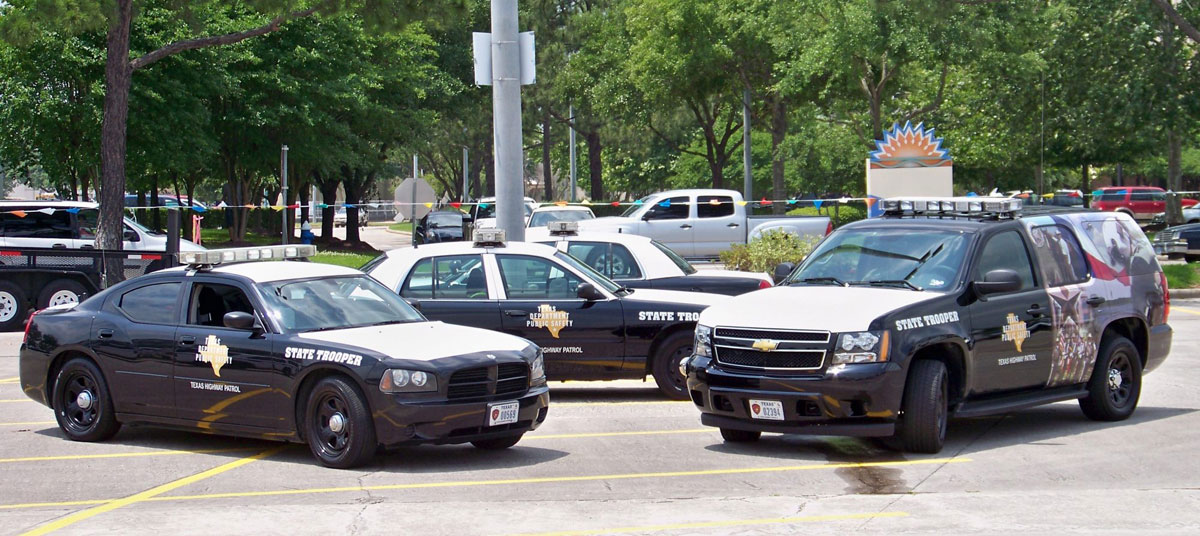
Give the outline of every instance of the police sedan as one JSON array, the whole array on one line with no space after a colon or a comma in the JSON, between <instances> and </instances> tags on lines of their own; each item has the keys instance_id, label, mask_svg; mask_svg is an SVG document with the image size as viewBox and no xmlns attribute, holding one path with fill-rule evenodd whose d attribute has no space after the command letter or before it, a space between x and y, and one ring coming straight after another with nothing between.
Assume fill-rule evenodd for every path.
<instances>
[{"instance_id":1,"label":"police sedan","mask_svg":"<svg viewBox=\"0 0 1200 536\"><path fill-rule=\"evenodd\" d=\"M430 321L375 280L353 269L315 263L238 261L312 255L314 246L274 246L181 254L188 266L160 271L115 285L82 303L47 309L31 317L20 352L20 382L27 396L52 408L65 437L78 441L102 441L114 435L123 424L138 424L307 443L317 460L328 467L346 468L364 464L382 447L421 443L467 443L489 450L511 447L546 418L549 400L541 351L527 340L499 333Z\"/></svg>"},{"instance_id":2,"label":"police sedan","mask_svg":"<svg viewBox=\"0 0 1200 536\"><path fill-rule=\"evenodd\" d=\"M632 288L650 288L736 295L772 286L772 280L763 273L713 269L698 270L682 257L663 244L644 236L622 233L587 232L580 235L577 222L553 222L546 226L528 229L525 236L528 241L552 245L564 250L620 284Z\"/></svg>"},{"instance_id":3,"label":"police sedan","mask_svg":"<svg viewBox=\"0 0 1200 536\"><path fill-rule=\"evenodd\" d=\"M476 229L475 243L457 242L393 250L362 267L366 272L394 290L432 319L506 332L536 342L546 354L546 372L550 380L599 380L653 377L664 394L679 399L686 398L683 375L677 370L680 360L691 353L694 326L701 310L730 298L719 295L651 289L629 289L609 279L574 257L550 246L520 242L504 243L502 229Z\"/></svg>"}]
</instances>

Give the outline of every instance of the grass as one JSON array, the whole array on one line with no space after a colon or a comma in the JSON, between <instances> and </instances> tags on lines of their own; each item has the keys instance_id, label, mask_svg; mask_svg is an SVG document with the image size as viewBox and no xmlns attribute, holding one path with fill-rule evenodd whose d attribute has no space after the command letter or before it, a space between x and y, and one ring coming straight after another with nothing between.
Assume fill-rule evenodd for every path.
<instances>
[{"instance_id":1,"label":"grass","mask_svg":"<svg viewBox=\"0 0 1200 536\"><path fill-rule=\"evenodd\" d=\"M321 263L343 266L356 269L377 256L376 254L346 252L334 251L322 251L311 257L311 261Z\"/></svg>"},{"instance_id":2,"label":"grass","mask_svg":"<svg viewBox=\"0 0 1200 536\"><path fill-rule=\"evenodd\" d=\"M412 222L401 222L399 223L395 223L388 226L389 229L395 231L412 232Z\"/></svg>"},{"instance_id":3,"label":"grass","mask_svg":"<svg viewBox=\"0 0 1200 536\"><path fill-rule=\"evenodd\" d=\"M202 229L201 234L202 240L201 244L205 247L210 248L215 248L228 247L229 239L229 231L226 229ZM262 235L250 232L246 232L244 240L249 245L270 245L279 244L281 240L281 236L273 235Z\"/></svg>"},{"instance_id":4,"label":"grass","mask_svg":"<svg viewBox=\"0 0 1200 536\"><path fill-rule=\"evenodd\" d=\"M1197 264L1193 263L1188 264L1170 265L1163 265L1163 269L1168 281L1168 288L1177 289L1195 288L1200 287L1200 273L1197 269Z\"/></svg>"}]
</instances>

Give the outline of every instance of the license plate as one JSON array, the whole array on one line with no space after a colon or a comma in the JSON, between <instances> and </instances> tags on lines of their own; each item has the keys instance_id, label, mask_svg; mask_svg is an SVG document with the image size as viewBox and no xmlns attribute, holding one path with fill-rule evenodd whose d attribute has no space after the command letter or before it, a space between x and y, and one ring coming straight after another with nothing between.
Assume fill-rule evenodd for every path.
<instances>
[{"instance_id":1,"label":"license plate","mask_svg":"<svg viewBox=\"0 0 1200 536\"><path fill-rule=\"evenodd\" d=\"M516 401L508 402L489 404L488 411L487 426L494 426L514 423L518 420L519 403Z\"/></svg>"},{"instance_id":2,"label":"license plate","mask_svg":"<svg viewBox=\"0 0 1200 536\"><path fill-rule=\"evenodd\" d=\"M749 399L751 417L755 419L776 420L780 421L784 420L784 415L782 402L773 400L761 400Z\"/></svg>"}]
</instances>

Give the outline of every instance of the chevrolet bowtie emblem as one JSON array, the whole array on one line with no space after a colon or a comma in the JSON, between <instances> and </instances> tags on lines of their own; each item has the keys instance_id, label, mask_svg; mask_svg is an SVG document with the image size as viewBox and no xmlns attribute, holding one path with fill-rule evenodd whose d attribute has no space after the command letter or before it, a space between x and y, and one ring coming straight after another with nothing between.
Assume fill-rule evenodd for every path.
<instances>
[{"instance_id":1,"label":"chevrolet bowtie emblem","mask_svg":"<svg viewBox=\"0 0 1200 536\"><path fill-rule=\"evenodd\" d=\"M778 346L778 342L773 340L765 339L759 339L754 342L752 346L755 349L764 352L771 352L776 350Z\"/></svg>"}]
</instances>

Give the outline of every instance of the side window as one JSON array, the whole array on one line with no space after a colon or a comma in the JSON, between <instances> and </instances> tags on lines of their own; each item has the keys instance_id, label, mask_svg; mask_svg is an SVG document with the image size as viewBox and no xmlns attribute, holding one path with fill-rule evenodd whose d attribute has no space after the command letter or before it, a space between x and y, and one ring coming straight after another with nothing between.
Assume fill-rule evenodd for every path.
<instances>
[{"instance_id":1,"label":"side window","mask_svg":"<svg viewBox=\"0 0 1200 536\"><path fill-rule=\"evenodd\" d=\"M508 299L542 299L573 299L577 297L576 290L582 280L555 263L541 258L520 256L498 256L501 275Z\"/></svg>"},{"instance_id":2,"label":"side window","mask_svg":"<svg viewBox=\"0 0 1200 536\"><path fill-rule=\"evenodd\" d=\"M1122 193L1103 193L1100 197L1100 201L1112 202L1115 201L1117 202L1125 200L1126 194Z\"/></svg>"},{"instance_id":3,"label":"side window","mask_svg":"<svg viewBox=\"0 0 1200 536\"><path fill-rule=\"evenodd\" d=\"M726 196L698 196L697 201L697 214L699 218L713 218L730 216L734 214L734 206L732 197Z\"/></svg>"},{"instance_id":4,"label":"side window","mask_svg":"<svg viewBox=\"0 0 1200 536\"><path fill-rule=\"evenodd\" d=\"M486 280L481 256L475 255L461 255L455 256L437 257L433 264L434 299L488 299Z\"/></svg>"},{"instance_id":5,"label":"side window","mask_svg":"<svg viewBox=\"0 0 1200 536\"><path fill-rule=\"evenodd\" d=\"M1071 231L1059 225L1050 225L1032 228L1030 232L1033 241L1035 253L1046 277L1046 286L1055 287L1077 283L1087 280L1088 274L1088 266L1077 240Z\"/></svg>"},{"instance_id":6,"label":"side window","mask_svg":"<svg viewBox=\"0 0 1200 536\"><path fill-rule=\"evenodd\" d=\"M1151 201L1155 200L1155 192L1135 192L1130 195L1130 201Z\"/></svg>"},{"instance_id":7,"label":"side window","mask_svg":"<svg viewBox=\"0 0 1200 536\"><path fill-rule=\"evenodd\" d=\"M1030 259L1023 240L1017 231L1006 231L993 236L989 239L982 249L976 266L974 280L981 280L990 271L1000 269L1011 269L1019 275L1023 283L1021 290L1027 290L1034 287L1034 279Z\"/></svg>"},{"instance_id":8,"label":"side window","mask_svg":"<svg viewBox=\"0 0 1200 536\"><path fill-rule=\"evenodd\" d=\"M646 219L651 220L659 220L686 219L689 214L689 198L685 196L683 197L674 197L659 201L652 206L645 214Z\"/></svg>"},{"instance_id":9,"label":"side window","mask_svg":"<svg viewBox=\"0 0 1200 536\"><path fill-rule=\"evenodd\" d=\"M417 299L432 299L433 277L432 273L433 263L432 259L427 258L419 261L409 273L400 293L401 297Z\"/></svg>"},{"instance_id":10,"label":"side window","mask_svg":"<svg viewBox=\"0 0 1200 536\"><path fill-rule=\"evenodd\" d=\"M224 314L231 312L243 312L254 314L254 309L250 301L242 290L230 285L202 283L193 286L188 308L187 323L191 325L218 327L224 327Z\"/></svg>"},{"instance_id":11,"label":"side window","mask_svg":"<svg viewBox=\"0 0 1200 536\"><path fill-rule=\"evenodd\" d=\"M571 242L567 253L583 261L594 269L612 279L639 279L643 276L632 255L625 246L618 244L595 242Z\"/></svg>"},{"instance_id":12,"label":"side window","mask_svg":"<svg viewBox=\"0 0 1200 536\"><path fill-rule=\"evenodd\" d=\"M171 323L174 319L175 306L182 283L172 282L149 285L132 290L121 295L120 300L117 306L134 321L145 323Z\"/></svg>"},{"instance_id":13,"label":"side window","mask_svg":"<svg viewBox=\"0 0 1200 536\"><path fill-rule=\"evenodd\" d=\"M62 210L57 210L52 214L45 214L32 207L19 209L14 207L14 210L20 210L24 212L23 216L11 213L0 214L0 229L4 236L10 238L68 239L75 238L71 222L70 214Z\"/></svg>"}]
</instances>

